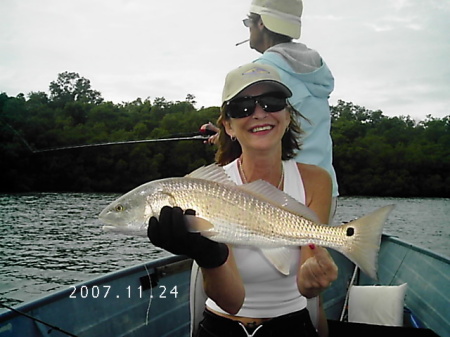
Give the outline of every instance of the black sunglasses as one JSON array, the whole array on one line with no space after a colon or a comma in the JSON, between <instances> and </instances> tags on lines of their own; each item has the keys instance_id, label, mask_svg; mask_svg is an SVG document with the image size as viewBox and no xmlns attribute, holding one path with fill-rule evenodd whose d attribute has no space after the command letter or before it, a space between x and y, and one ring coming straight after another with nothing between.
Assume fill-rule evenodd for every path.
<instances>
[{"instance_id":1,"label":"black sunglasses","mask_svg":"<svg viewBox=\"0 0 450 337\"><path fill-rule=\"evenodd\" d=\"M227 102L226 105L226 113L228 117L233 118L242 118L247 117L253 114L255 110L257 104L259 104L264 111L270 113L274 112L278 112L286 108L287 104L287 98L285 94L278 92L270 92L272 93L267 93L257 96L250 96L240 97Z\"/></svg>"}]
</instances>

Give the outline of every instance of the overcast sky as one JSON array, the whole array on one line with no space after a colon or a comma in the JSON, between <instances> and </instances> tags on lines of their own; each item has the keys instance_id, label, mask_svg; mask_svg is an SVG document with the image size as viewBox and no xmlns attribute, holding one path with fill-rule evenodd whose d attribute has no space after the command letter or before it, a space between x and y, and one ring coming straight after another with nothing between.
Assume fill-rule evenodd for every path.
<instances>
[{"instance_id":1,"label":"overcast sky","mask_svg":"<svg viewBox=\"0 0 450 337\"><path fill-rule=\"evenodd\" d=\"M163 0L0 0L0 91L12 96L33 91L48 91L49 84L65 71L74 72L91 81L92 88L101 92L104 99L118 103L148 98L163 97L170 101L183 100L188 93L194 95L198 103L195 107L220 105L221 92L226 72L238 66L253 60L260 55L245 44L235 48L235 43L248 38L248 30L241 22L248 12L250 0ZM450 114L450 0L304 0L303 24L301 41L319 52L331 69L335 78L335 89L329 101L333 105L340 99L374 110L380 109L387 116L409 115L422 121L429 114L441 118Z\"/></svg>"}]
</instances>

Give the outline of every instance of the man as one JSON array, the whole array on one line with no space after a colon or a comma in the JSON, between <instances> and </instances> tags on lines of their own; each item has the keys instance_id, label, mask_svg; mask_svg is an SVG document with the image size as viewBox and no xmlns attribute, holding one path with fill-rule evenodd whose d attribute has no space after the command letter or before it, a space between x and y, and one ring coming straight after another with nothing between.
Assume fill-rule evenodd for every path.
<instances>
[{"instance_id":1,"label":"man","mask_svg":"<svg viewBox=\"0 0 450 337\"><path fill-rule=\"evenodd\" d=\"M251 48L263 54L253 62L268 64L274 67L279 73L283 82L289 87L293 94L289 101L292 106L305 117L299 121L303 131L302 140L302 150L297 154L296 161L303 163L317 165L327 170L333 181L333 205L330 217L330 225L334 214L338 192L338 186L335 172L332 163L332 142L330 133L331 123L331 118L328 99L334 88L334 79L329 69L317 51L311 49L301 43L292 41L301 37L301 17L303 9L302 0L252 0L248 17L243 20L245 26L249 28L250 34L249 44ZM215 143L218 135L209 137L208 143ZM211 124L207 124L208 129L218 132L218 128Z\"/></svg>"},{"instance_id":2,"label":"man","mask_svg":"<svg viewBox=\"0 0 450 337\"><path fill-rule=\"evenodd\" d=\"M334 79L329 69L317 51L310 49L304 44L292 41L301 37L301 18L303 10L302 0L253 0L251 4L248 17L243 20L245 26L249 28L250 34L249 44L251 48L263 54L253 62L271 65L278 71L282 81L294 94L288 99L291 105L305 117L298 122L303 130L302 141L302 147L295 158L297 162L316 165L326 169L331 176L333 187L332 191L333 201L328 224L332 224L337 202L338 186L335 172L332 163L332 141L330 133L331 123L331 117L328 99L334 88ZM318 318L318 331L320 336L328 336L328 331L325 314L320 299L320 308Z\"/></svg>"},{"instance_id":3,"label":"man","mask_svg":"<svg viewBox=\"0 0 450 337\"><path fill-rule=\"evenodd\" d=\"M330 133L331 119L328 98L334 87L334 79L329 69L317 51L310 49L304 44L292 41L299 38L301 34L301 17L303 9L302 0L253 0L250 7L250 13L243 23L249 28L250 34L249 44L251 48L263 54L253 62L268 64L276 68L284 82L294 94L288 102L305 117L300 123L304 133L302 137L303 145L296 158L298 162L317 165L327 170L332 178L333 184L333 198L338 197L338 188L335 171L332 165L332 142ZM335 210L331 211L330 220Z\"/></svg>"}]
</instances>

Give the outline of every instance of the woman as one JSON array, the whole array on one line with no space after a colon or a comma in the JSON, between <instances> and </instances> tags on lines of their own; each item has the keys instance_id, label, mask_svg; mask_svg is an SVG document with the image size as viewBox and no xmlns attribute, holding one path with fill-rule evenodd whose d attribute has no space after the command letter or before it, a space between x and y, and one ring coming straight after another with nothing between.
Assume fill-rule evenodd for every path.
<instances>
[{"instance_id":1,"label":"woman","mask_svg":"<svg viewBox=\"0 0 450 337\"><path fill-rule=\"evenodd\" d=\"M334 215L338 194L338 184L332 162L332 141L330 133L331 121L331 115L329 105L329 97L334 88L334 78L326 63L318 52L299 42L294 42L294 39L301 39L303 4L302 0L251 0L248 17L242 21L249 31L249 47L261 54L254 62L260 64L267 64L273 67L278 71L282 81L294 93L289 99L290 104L307 118L308 122L302 124L302 138L303 148L295 156L296 161L320 166L330 174L333 184L332 216ZM218 136L214 135L209 138L207 142L215 145ZM208 129L218 132L213 126L209 125Z\"/></svg>"},{"instance_id":2,"label":"woman","mask_svg":"<svg viewBox=\"0 0 450 337\"><path fill-rule=\"evenodd\" d=\"M265 258L259 249L252 247L231 247L191 234L174 246L171 234L160 234L181 230L179 224L183 222L182 211L176 208L166 208L161 211L159 222L152 217L149 227L149 238L155 244L167 249L177 247L171 251L177 254L185 254L193 257L202 269L205 291L208 296L204 318L200 324L198 336L317 336L306 309L306 299L319 295L337 276L337 268L326 250L316 246L293 249L291 256L291 273L286 276L277 271ZM251 63L234 70L227 75L223 95L223 103L218 123L220 130L216 160L238 185L262 179L289 194L312 209L323 223L327 223L330 211L332 183L327 171L315 166L297 163L292 159L299 146L297 139L300 132L295 116L297 112L286 103L292 93L281 81L275 69L269 66ZM326 325L322 325L321 335L326 335Z\"/></svg>"}]
</instances>

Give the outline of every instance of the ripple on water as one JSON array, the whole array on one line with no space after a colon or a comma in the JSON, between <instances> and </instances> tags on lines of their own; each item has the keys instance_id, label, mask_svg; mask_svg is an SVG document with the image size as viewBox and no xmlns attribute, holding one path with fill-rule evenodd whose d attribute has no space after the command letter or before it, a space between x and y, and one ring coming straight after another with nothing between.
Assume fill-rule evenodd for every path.
<instances>
[{"instance_id":1,"label":"ripple on water","mask_svg":"<svg viewBox=\"0 0 450 337\"><path fill-rule=\"evenodd\" d=\"M0 223L2 235L0 242L0 295L5 304L12 305L45 295L52 291L110 272L158 258L170 254L160 249L153 247L146 238L121 235L103 232L97 217L101 210L119 195L114 194L52 193L35 193L37 194L0 195ZM335 219L337 223L359 217L379 207L394 203L397 204L386 225L386 232L398 236L402 239L450 256L450 224L450 199L409 199L340 197L338 203L338 208Z\"/></svg>"}]
</instances>

